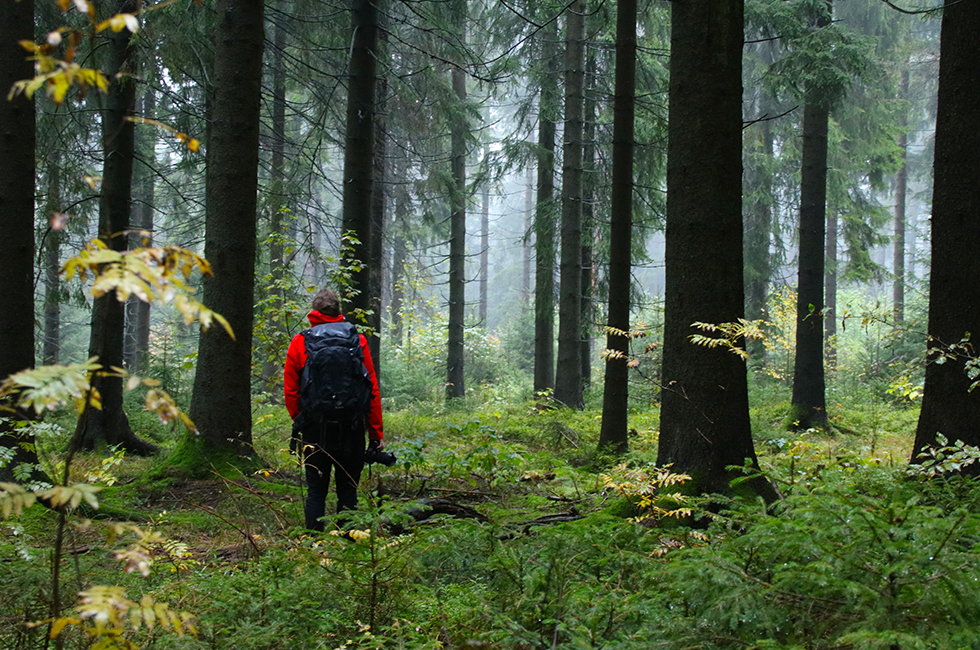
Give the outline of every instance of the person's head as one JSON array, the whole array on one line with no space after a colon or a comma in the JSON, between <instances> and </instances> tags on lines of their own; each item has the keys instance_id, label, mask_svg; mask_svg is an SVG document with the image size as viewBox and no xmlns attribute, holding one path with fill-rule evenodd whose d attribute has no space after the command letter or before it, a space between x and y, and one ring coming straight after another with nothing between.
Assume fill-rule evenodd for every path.
<instances>
[{"instance_id":1,"label":"person's head","mask_svg":"<svg viewBox=\"0 0 980 650\"><path fill-rule=\"evenodd\" d=\"M323 287L315 296L312 303L313 309L327 316L338 316L340 313L340 308L339 299L336 293L331 288Z\"/></svg>"}]
</instances>

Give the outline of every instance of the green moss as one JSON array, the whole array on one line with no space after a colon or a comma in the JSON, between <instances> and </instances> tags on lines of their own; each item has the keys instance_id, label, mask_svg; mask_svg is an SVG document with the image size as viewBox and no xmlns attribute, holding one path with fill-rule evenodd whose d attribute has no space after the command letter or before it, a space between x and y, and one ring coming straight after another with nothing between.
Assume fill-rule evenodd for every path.
<instances>
[{"instance_id":1,"label":"green moss","mask_svg":"<svg viewBox=\"0 0 980 650\"><path fill-rule=\"evenodd\" d=\"M178 476L190 478L202 478L216 474L227 477L232 477L253 473L263 467L263 462L257 454L247 456L239 453L234 447L222 445L208 445L200 435L187 435L177 445L164 464L162 469L163 475Z\"/></svg>"}]
</instances>

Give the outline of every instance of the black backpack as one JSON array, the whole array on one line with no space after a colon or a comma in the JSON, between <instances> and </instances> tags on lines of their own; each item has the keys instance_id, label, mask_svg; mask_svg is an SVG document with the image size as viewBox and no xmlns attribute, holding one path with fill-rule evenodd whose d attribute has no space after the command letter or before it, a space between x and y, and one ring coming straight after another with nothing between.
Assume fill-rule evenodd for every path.
<instances>
[{"instance_id":1,"label":"black backpack","mask_svg":"<svg viewBox=\"0 0 980 650\"><path fill-rule=\"evenodd\" d=\"M342 321L317 325L302 332L307 354L307 359L300 376L300 412L309 418L332 420L344 420L367 412L371 402L372 383L365 365L358 332L353 324Z\"/></svg>"}]
</instances>

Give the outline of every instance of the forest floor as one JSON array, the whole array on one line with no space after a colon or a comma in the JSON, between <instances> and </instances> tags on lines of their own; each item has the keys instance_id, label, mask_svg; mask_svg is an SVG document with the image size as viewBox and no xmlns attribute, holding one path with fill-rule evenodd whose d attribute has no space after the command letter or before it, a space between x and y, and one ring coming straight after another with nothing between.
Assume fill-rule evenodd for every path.
<instances>
[{"instance_id":1,"label":"forest floor","mask_svg":"<svg viewBox=\"0 0 980 650\"><path fill-rule=\"evenodd\" d=\"M352 622L390 628L413 620L413 630L399 629L397 647L454 647L489 640L498 647L528 648L540 645L580 647L585 637L612 639L617 635L597 610L615 592L639 588L650 559L699 542L700 533L676 527L663 504L642 505L653 480L646 472L656 458L657 408L638 409L631 416L630 455L624 459L604 457L595 450L600 412L543 408L531 403L518 405L482 404L459 410L425 406L386 413L386 438L399 463L389 469L375 464L364 470L360 511L348 525L365 534L352 540L302 529L304 486L297 462L288 452L288 418L281 407L260 407L255 414L254 443L266 468L252 475L214 475L193 479L172 475L163 459L81 454L72 466L72 480L105 485L98 496L103 507L91 520L72 520L66 531L65 593L75 593L97 584L119 585L134 595L149 594L200 617L202 638L173 638L158 631L139 637L137 647L214 648L389 647ZM789 406L784 388L755 391L752 412L756 446L762 468L785 487L814 481L823 467L878 466L895 469L907 463L917 410L859 401L846 394L829 404L837 432L789 432L782 423ZM59 527L56 513L35 507L0 530L0 546L23 561L2 563L8 581L23 585L24 594L0 600L2 620L43 620L49 556ZM312 598L326 615L308 623L296 622L290 598ZM135 548L153 569L148 577L120 571L119 561ZM41 647L35 636L0 633L7 647ZM174 444L173 434L151 424L139 432L166 446ZM588 584L590 573L599 576L609 569L617 575L613 583ZM343 587L321 595L323 579ZM621 613L633 625L641 610ZM697 507L675 495L677 508ZM336 528L335 519L328 516L327 531ZM56 469L57 454L46 459Z\"/></svg>"}]
</instances>

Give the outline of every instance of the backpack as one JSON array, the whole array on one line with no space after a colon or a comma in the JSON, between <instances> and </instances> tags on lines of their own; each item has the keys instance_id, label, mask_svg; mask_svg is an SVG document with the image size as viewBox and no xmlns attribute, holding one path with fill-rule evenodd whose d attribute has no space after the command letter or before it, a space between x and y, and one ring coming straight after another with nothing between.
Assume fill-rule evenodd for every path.
<instances>
[{"instance_id":1,"label":"backpack","mask_svg":"<svg viewBox=\"0 0 980 650\"><path fill-rule=\"evenodd\" d=\"M309 417L322 420L343 420L368 412L372 395L372 383L365 365L358 332L352 323L342 322L323 323L303 331L307 359L300 376L300 412Z\"/></svg>"}]
</instances>

